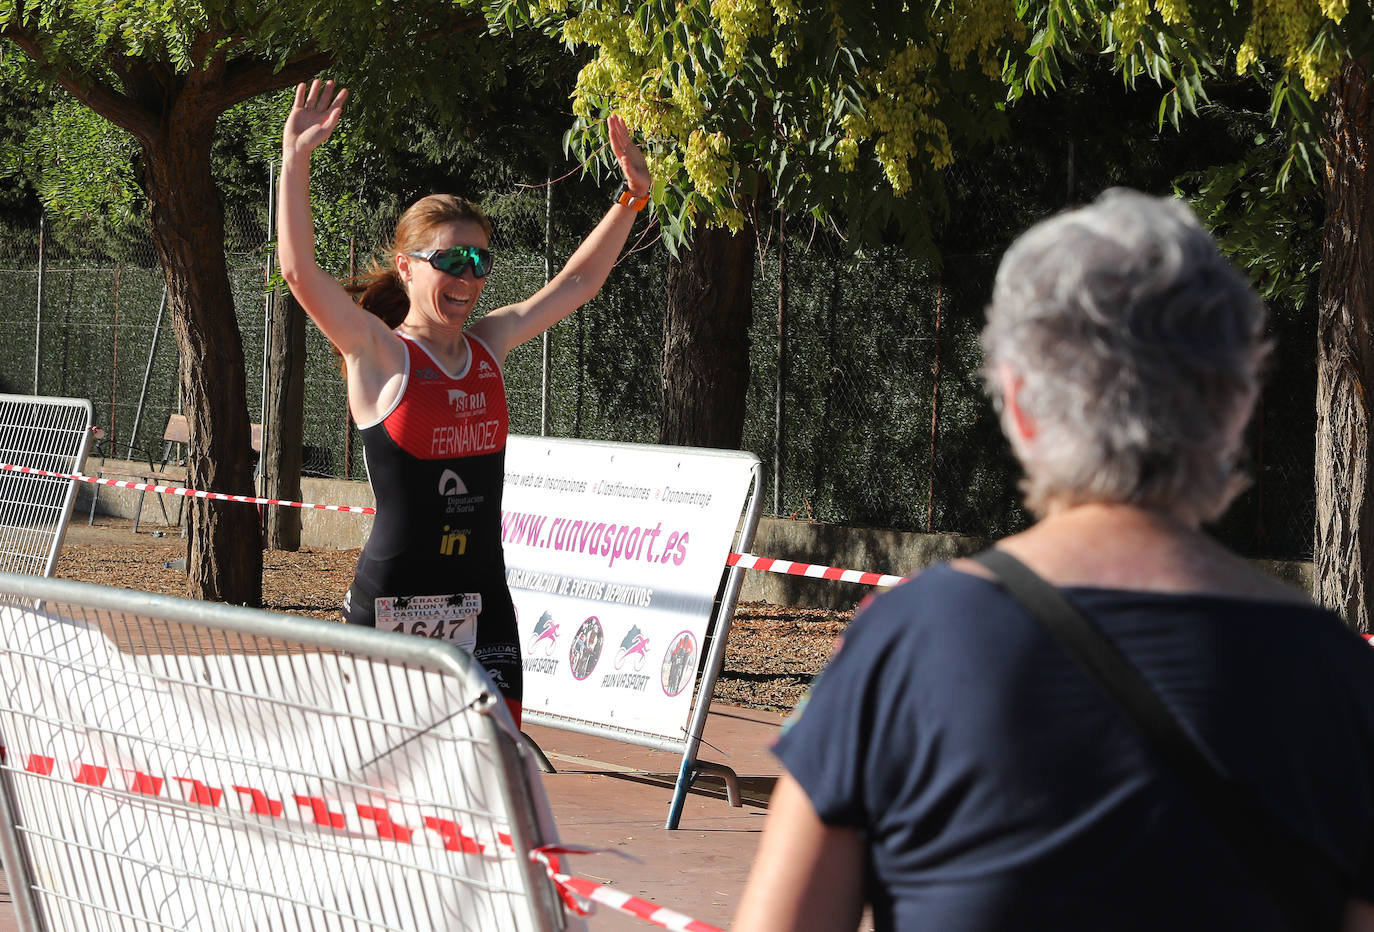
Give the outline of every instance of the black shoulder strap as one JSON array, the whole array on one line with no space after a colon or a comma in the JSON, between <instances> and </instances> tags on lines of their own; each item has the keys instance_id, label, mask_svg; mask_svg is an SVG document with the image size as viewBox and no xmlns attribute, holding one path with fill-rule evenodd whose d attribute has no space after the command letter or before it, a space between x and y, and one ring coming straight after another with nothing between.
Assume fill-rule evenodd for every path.
<instances>
[{"instance_id":1,"label":"black shoulder strap","mask_svg":"<svg viewBox=\"0 0 1374 932\"><path fill-rule=\"evenodd\" d=\"M1312 907L1298 902L1293 872L1302 861L1314 861L1342 876L1328 856L1278 822L1247 789L1226 777L1179 723L1144 677L1094 622L1072 604L1060 592L1007 552L993 548L971 558L996 575L1002 584L1134 723L1163 761L1181 779L1222 830L1240 860L1257 876L1293 929L1309 928L1312 923Z\"/></svg>"}]
</instances>

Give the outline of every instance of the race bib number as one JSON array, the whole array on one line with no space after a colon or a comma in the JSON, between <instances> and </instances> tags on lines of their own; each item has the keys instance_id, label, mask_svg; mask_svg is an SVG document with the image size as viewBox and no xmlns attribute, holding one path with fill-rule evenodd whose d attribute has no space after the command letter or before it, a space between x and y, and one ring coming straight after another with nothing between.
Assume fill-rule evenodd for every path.
<instances>
[{"instance_id":1,"label":"race bib number","mask_svg":"<svg viewBox=\"0 0 1374 932\"><path fill-rule=\"evenodd\" d=\"M428 595L408 597L377 597L374 607L377 629L431 637L449 642L471 654L476 644L478 614L481 610L481 593L467 593L450 595Z\"/></svg>"}]
</instances>

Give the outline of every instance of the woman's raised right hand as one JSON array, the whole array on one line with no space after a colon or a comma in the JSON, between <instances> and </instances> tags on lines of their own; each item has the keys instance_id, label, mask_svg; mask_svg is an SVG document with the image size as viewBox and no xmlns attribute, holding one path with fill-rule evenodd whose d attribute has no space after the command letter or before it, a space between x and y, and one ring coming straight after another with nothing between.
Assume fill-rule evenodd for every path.
<instances>
[{"instance_id":1,"label":"woman's raised right hand","mask_svg":"<svg viewBox=\"0 0 1374 932\"><path fill-rule=\"evenodd\" d=\"M308 87L304 82L297 86L294 103L283 129L283 153L285 158L293 155L308 156L313 150L326 141L339 121L344 103L349 95L346 87L334 92L334 82L315 79Z\"/></svg>"}]
</instances>

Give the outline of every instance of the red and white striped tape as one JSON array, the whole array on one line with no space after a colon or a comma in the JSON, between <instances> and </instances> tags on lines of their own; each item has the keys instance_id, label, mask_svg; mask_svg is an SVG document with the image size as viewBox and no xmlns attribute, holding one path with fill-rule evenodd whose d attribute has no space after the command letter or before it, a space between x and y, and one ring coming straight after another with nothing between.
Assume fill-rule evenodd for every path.
<instances>
[{"instance_id":1,"label":"red and white striped tape","mask_svg":"<svg viewBox=\"0 0 1374 932\"><path fill-rule=\"evenodd\" d=\"M30 753L21 765L24 773L56 781L81 784L140 797L154 798L238 814L265 817L397 843L500 858L515 855L511 834L492 824L481 828L457 823L445 813L426 811L420 805L394 802L392 806L343 801L309 793L269 791L246 780L247 785L219 778L147 773L137 769L118 768ZM6 750L0 746L0 761Z\"/></svg>"},{"instance_id":2,"label":"red and white striped tape","mask_svg":"<svg viewBox=\"0 0 1374 932\"><path fill-rule=\"evenodd\" d=\"M48 779L124 791L134 796L161 797L211 809L222 809L274 819L292 820L326 829L408 845L441 845L445 850L494 858L511 857L516 851L511 834L492 825L484 832L447 819L412 811L407 816L388 807L361 804L345 805L319 796L277 792L278 800L262 789L231 783L230 790L192 777L154 775L134 769L113 769L76 760L60 762L55 758L31 752L22 767L24 773ZM567 909L586 916L588 901L601 904L675 932L723 932L718 928L586 879L562 873L561 855L597 853L597 849L566 846L548 846L531 851L530 857L542 864L555 884ZM6 755L0 746L0 763Z\"/></svg>"},{"instance_id":3,"label":"red and white striped tape","mask_svg":"<svg viewBox=\"0 0 1374 932\"><path fill-rule=\"evenodd\" d=\"M889 587L900 584L906 577L781 560L749 554L731 553L726 561L729 566L738 565L747 568L770 572Z\"/></svg>"},{"instance_id":4,"label":"red and white striped tape","mask_svg":"<svg viewBox=\"0 0 1374 932\"><path fill-rule=\"evenodd\" d=\"M720 928L657 905L653 902L629 895L602 884L564 873L560 869L560 854L577 853L595 853L587 849L581 849L550 846L534 850L530 855L544 866L549 876L558 888L565 904L569 910L581 915L588 915L591 909L583 903L597 903L674 932L724 932Z\"/></svg>"},{"instance_id":5,"label":"red and white striped tape","mask_svg":"<svg viewBox=\"0 0 1374 932\"><path fill-rule=\"evenodd\" d=\"M551 877L559 887L595 902L674 932L722 932L720 928L676 912L640 898L632 896L586 879L564 874L550 873Z\"/></svg>"},{"instance_id":6,"label":"red and white striped tape","mask_svg":"<svg viewBox=\"0 0 1374 932\"><path fill-rule=\"evenodd\" d=\"M80 473L68 474L0 463L0 470L63 479L80 481L121 488L205 499L343 512L375 516L375 508L367 506L326 505L203 491L194 489L88 476ZM782 560L732 552L727 559L727 565L769 572L886 587L896 586L906 577Z\"/></svg>"},{"instance_id":7,"label":"red and white striped tape","mask_svg":"<svg viewBox=\"0 0 1374 932\"><path fill-rule=\"evenodd\" d=\"M307 509L326 510L369 515L375 514L375 508L364 506L327 505L203 491L182 487L160 485L88 476L80 473L68 474L0 463L0 470L46 477L79 481L121 488L198 498L264 505L275 505Z\"/></svg>"}]
</instances>

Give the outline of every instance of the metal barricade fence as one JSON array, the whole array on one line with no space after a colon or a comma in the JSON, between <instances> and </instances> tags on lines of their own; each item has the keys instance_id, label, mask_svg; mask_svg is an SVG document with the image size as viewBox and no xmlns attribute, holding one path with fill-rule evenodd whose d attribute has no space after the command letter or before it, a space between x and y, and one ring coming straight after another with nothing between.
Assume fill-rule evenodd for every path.
<instances>
[{"instance_id":1,"label":"metal barricade fence","mask_svg":"<svg viewBox=\"0 0 1374 932\"><path fill-rule=\"evenodd\" d=\"M0 572L50 576L74 501L74 483L70 480L19 472L0 472ZM79 472L83 467L90 434L91 408L89 401L78 399L0 394L0 463L64 474Z\"/></svg>"},{"instance_id":2,"label":"metal barricade fence","mask_svg":"<svg viewBox=\"0 0 1374 932\"><path fill-rule=\"evenodd\" d=\"M502 702L480 666L452 646L424 638L66 581L0 573L0 731L5 745L0 773L0 848L17 912L25 929L563 929L567 924L557 892L528 852L555 840L552 818Z\"/></svg>"}]
</instances>

